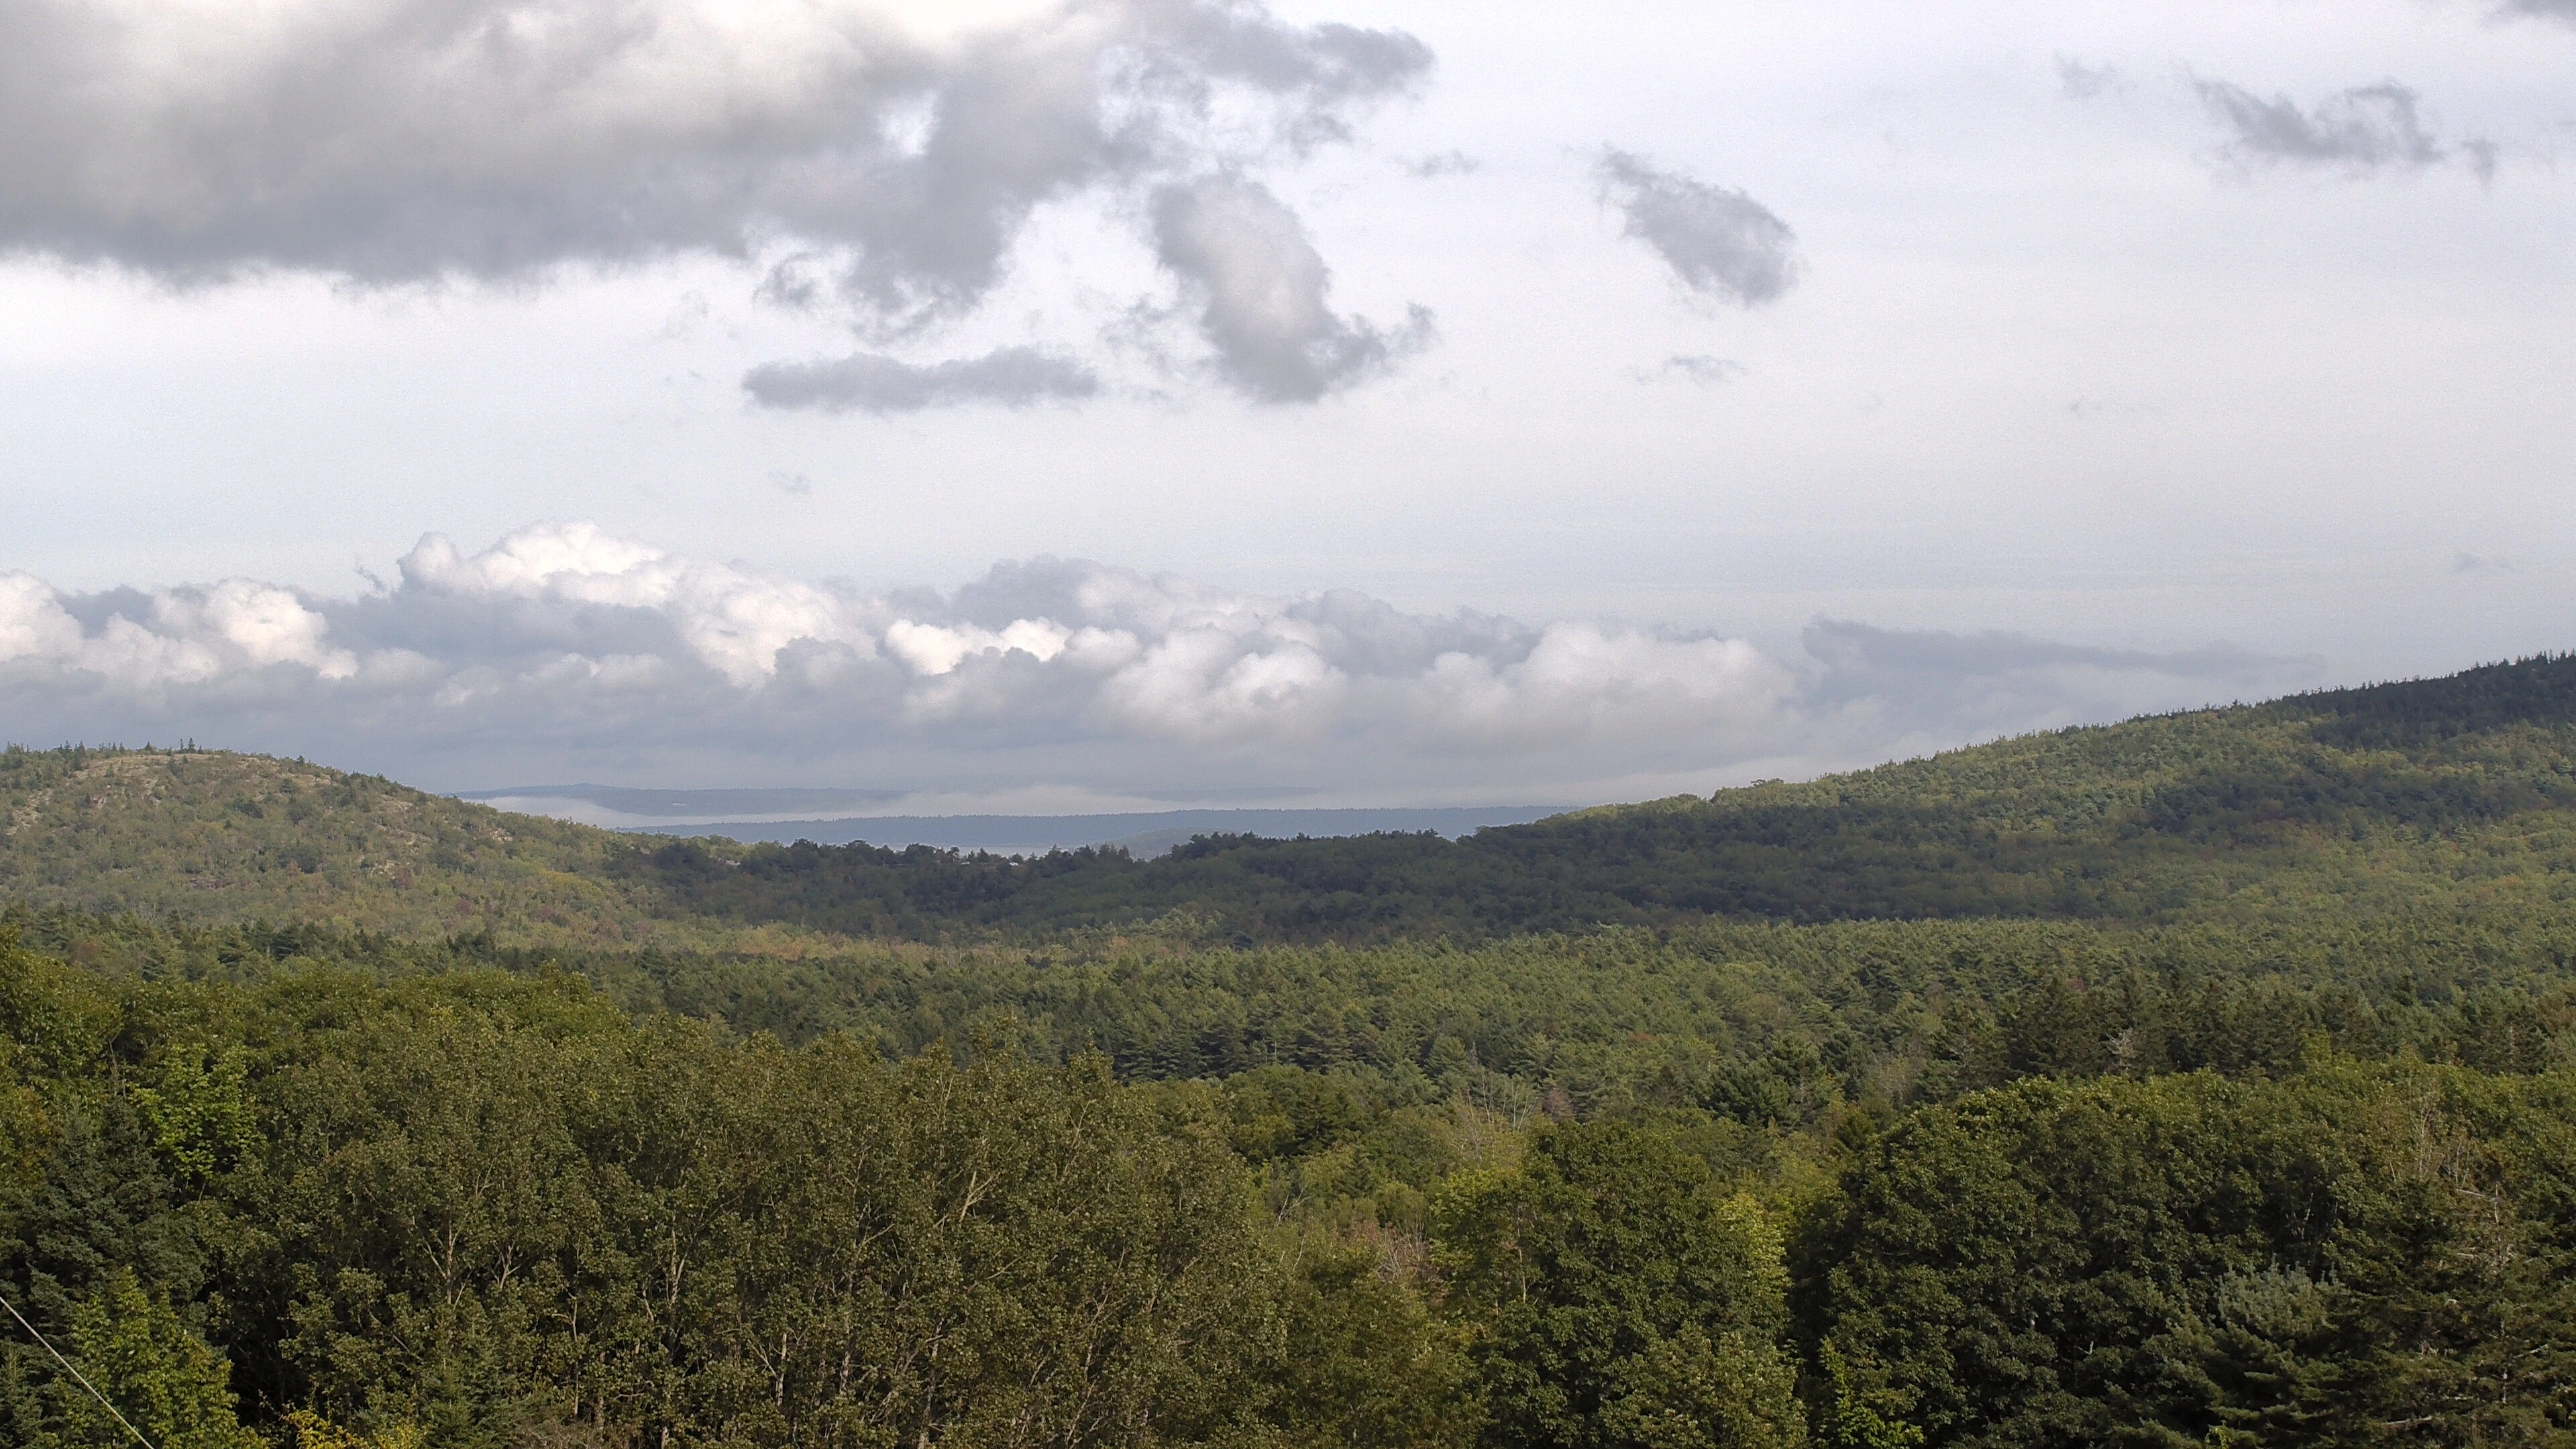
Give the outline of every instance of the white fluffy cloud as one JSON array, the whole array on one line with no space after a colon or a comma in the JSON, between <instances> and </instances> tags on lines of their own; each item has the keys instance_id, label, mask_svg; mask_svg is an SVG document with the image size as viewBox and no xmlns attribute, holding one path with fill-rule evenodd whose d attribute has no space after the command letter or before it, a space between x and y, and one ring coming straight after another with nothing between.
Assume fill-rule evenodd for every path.
<instances>
[{"instance_id":1,"label":"white fluffy cloud","mask_svg":"<svg viewBox=\"0 0 2576 1449\"><path fill-rule=\"evenodd\" d=\"M110 613L96 630L86 628L51 588L24 573L0 574L0 667L15 667L20 675L55 673L91 677L122 693L142 698L286 665L321 684L348 680L360 672L356 654L327 644L328 622L289 590L244 579L230 579L209 586L176 588L153 594L139 617Z\"/></svg>"},{"instance_id":2,"label":"white fluffy cloud","mask_svg":"<svg viewBox=\"0 0 2576 1449\"><path fill-rule=\"evenodd\" d=\"M867 648L871 641L843 602L811 586L757 579L725 567L692 563L647 545L608 537L589 522L531 528L512 534L478 555L465 556L443 535L427 536L399 563L404 586L393 596L397 605L416 593L470 609L532 604L567 615L577 633L579 612L590 606L641 613L666 623L690 658L737 687L755 687L775 674L780 651L799 639ZM584 657L592 652L574 648L566 654Z\"/></svg>"},{"instance_id":3,"label":"white fluffy cloud","mask_svg":"<svg viewBox=\"0 0 2576 1449\"><path fill-rule=\"evenodd\" d=\"M1820 625L1798 657L1776 657L1743 640L1569 619L1536 626L1470 613L1425 617L1349 592L1266 598L1076 561L1008 563L959 591L871 594L704 563L579 522L530 526L473 553L431 534L400 560L397 583L357 598L320 597L240 579L204 586L69 596L23 574L0 575L0 702L28 740L173 738L303 753L455 787L585 775L667 784L861 782L898 788L1057 786L1107 793L1187 795L1269 786L1351 798L1606 797L1664 780L1699 781L1769 759L1838 763L1891 746L2222 695L2281 674L2274 662L2227 656L2116 655L2007 638L1969 640Z\"/></svg>"}]
</instances>

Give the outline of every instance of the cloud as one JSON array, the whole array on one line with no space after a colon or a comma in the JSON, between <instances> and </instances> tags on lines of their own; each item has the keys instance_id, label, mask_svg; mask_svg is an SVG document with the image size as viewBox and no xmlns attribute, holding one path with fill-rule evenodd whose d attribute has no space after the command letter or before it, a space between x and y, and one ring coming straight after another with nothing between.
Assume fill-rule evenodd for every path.
<instances>
[{"instance_id":1,"label":"cloud","mask_svg":"<svg viewBox=\"0 0 2576 1449\"><path fill-rule=\"evenodd\" d=\"M2507 0L2494 11L2499 16L2522 16L2553 19L2576 24L2576 0Z\"/></svg>"},{"instance_id":2,"label":"cloud","mask_svg":"<svg viewBox=\"0 0 2576 1449\"><path fill-rule=\"evenodd\" d=\"M2501 148L2495 141L2482 137L2468 137L2458 144L2472 173L2484 184L2493 180L2501 154Z\"/></svg>"},{"instance_id":3,"label":"cloud","mask_svg":"<svg viewBox=\"0 0 2576 1449\"><path fill-rule=\"evenodd\" d=\"M1640 383L1676 378L1704 387L1713 386L1745 373L1746 368L1739 362L1709 354L1674 354L1655 367L1637 369L1631 375Z\"/></svg>"},{"instance_id":4,"label":"cloud","mask_svg":"<svg viewBox=\"0 0 2576 1449\"><path fill-rule=\"evenodd\" d=\"M2089 64L2074 56L2060 55L2055 59L2055 68L2063 96L2073 100L2089 100L2122 87L2127 79L2118 67L2109 63Z\"/></svg>"},{"instance_id":5,"label":"cloud","mask_svg":"<svg viewBox=\"0 0 2576 1449\"><path fill-rule=\"evenodd\" d=\"M347 632L371 642L454 663L458 682L478 670L575 667L593 671L607 661L704 669L735 688L750 688L776 676L780 652L798 641L824 642L872 654L870 632L842 598L811 585L762 579L727 567L693 562L645 544L611 537L587 522L525 528L470 556L443 535L427 535L399 562L400 585L386 597L361 600L341 612Z\"/></svg>"},{"instance_id":6,"label":"cloud","mask_svg":"<svg viewBox=\"0 0 2576 1449\"><path fill-rule=\"evenodd\" d=\"M0 574L0 715L22 741L179 738L312 756L451 789L554 777L691 785L796 781L900 789L1037 789L1172 798L1254 787L1360 802L1615 799L1857 762L1992 734L2314 683L2312 667L2221 650L2185 655L2123 653L1996 635L1967 638L1819 624L1800 650L1776 654L1741 639L1575 618L1534 624L1469 612L1427 616L1345 590L1271 597L1051 557L1003 565L955 591L866 592L706 563L576 522L530 526L475 552L431 534L401 559L391 585L353 598L316 595L256 581L68 595L24 574Z\"/></svg>"},{"instance_id":7,"label":"cloud","mask_svg":"<svg viewBox=\"0 0 2576 1449\"><path fill-rule=\"evenodd\" d=\"M1310 402L1369 377L1427 342L1433 325L1430 312L1416 305L1401 328L1384 329L1362 318L1336 316L1329 306L1330 272L1295 213L1258 183L1235 175L1217 175L1162 187L1151 200L1152 225L1159 261L1181 282L1185 306L1195 310L1200 333L1213 350L1216 370L1232 387L1262 402Z\"/></svg>"},{"instance_id":8,"label":"cloud","mask_svg":"<svg viewBox=\"0 0 2576 1449\"><path fill-rule=\"evenodd\" d=\"M1646 243L1669 265L1678 281L1697 293L1750 307L1778 299L1795 283L1798 270L1792 229L1744 192L1706 184L1681 173L1658 170L1636 155L1611 148L1596 163L1595 176L1603 203L1617 207L1624 217L1624 234Z\"/></svg>"},{"instance_id":9,"label":"cloud","mask_svg":"<svg viewBox=\"0 0 2576 1449\"><path fill-rule=\"evenodd\" d=\"M1403 164L1407 174L1419 179L1469 175L1481 170L1482 164L1478 159L1460 150L1452 150L1423 156Z\"/></svg>"},{"instance_id":10,"label":"cloud","mask_svg":"<svg viewBox=\"0 0 2576 1449\"><path fill-rule=\"evenodd\" d=\"M1096 372L1081 362L1026 346L1002 347L980 357L917 366L883 355L860 353L841 358L764 364L746 373L742 385L756 403L769 408L898 413L977 402L1022 408L1046 401L1077 401L1094 396L1101 388Z\"/></svg>"},{"instance_id":11,"label":"cloud","mask_svg":"<svg viewBox=\"0 0 2576 1449\"><path fill-rule=\"evenodd\" d=\"M360 667L354 653L325 644L329 623L288 590L240 578L151 594L134 614L116 613L89 629L50 588L25 574L0 575L0 660L43 671L95 676L133 698L150 699L177 690L298 666L316 682L351 679Z\"/></svg>"},{"instance_id":12,"label":"cloud","mask_svg":"<svg viewBox=\"0 0 2576 1449\"><path fill-rule=\"evenodd\" d=\"M2196 87L2206 107L2231 133L2225 153L2238 164L2289 164L2342 168L2359 174L2390 167L2420 168L2443 163L2450 154L2421 123L2418 93L2393 80L2343 91L2304 111L2286 95L2267 99L2225 81L2198 81ZM2491 149L2483 154L2485 170L2492 171Z\"/></svg>"},{"instance_id":13,"label":"cloud","mask_svg":"<svg viewBox=\"0 0 2576 1449\"><path fill-rule=\"evenodd\" d=\"M2124 718L2140 713L2277 696L2319 683L2322 661L2262 655L2226 646L2169 653L2070 644L2002 631L1960 634L1882 629L1850 621L1820 620L1806 630L1801 643L1820 669L1814 693L1815 708L1865 737L1873 720L1897 749L1918 750L2002 734Z\"/></svg>"},{"instance_id":14,"label":"cloud","mask_svg":"<svg viewBox=\"0 0 2576 1449\"><path fill-rule=\"evenodd\" d=\"M1261 102L1269 142L1293 148L1347 136L1356 110L1416 83L1430 53L1402 33L1284 25L1256 5L1205 0L1087 0L941 48L917 41L876 12L845 6L730 8L661 0L361 0L358 4L290 3L247 14L217 6L121 7L19 0L7 12L0 108L0 244L80 261L110 261L186 281L266 269L315 270L366 282L519 275L568 262L617 263L687 251L747 255L773 234L848 251L847 285L891 313L957 307L982 294L1030 207L1074 188L1147 169L1207 144L1203 125L1225 94Z\"/></svg>"},{"instance_id":15,"label":"cloud","mask_svg":"<svg viewBox=\"0 0 2576 1449\"><path fill-rule=\"evenodd\" d=\"M1283 162L1349 139L1370 108L1418 88L1433 62L1427 47L1403 32L1282 22L1253 0L1080 0L933 43L862 0L756 7L695 0L296 0L255 8L17 0L0 9L0 253L118 266L186 286L290 271L380 287L465 279L516 283L695 254L766 267L766 299L834 313L877 342L912 337L975 312L1005 277L1013 249L1039 207L1090 193L1133 198L1182 176ZM884 368L853 359L857 396L906 389ZM926 387L935 396L962 384L953 372Z\"/></svg>"}]
</instances>

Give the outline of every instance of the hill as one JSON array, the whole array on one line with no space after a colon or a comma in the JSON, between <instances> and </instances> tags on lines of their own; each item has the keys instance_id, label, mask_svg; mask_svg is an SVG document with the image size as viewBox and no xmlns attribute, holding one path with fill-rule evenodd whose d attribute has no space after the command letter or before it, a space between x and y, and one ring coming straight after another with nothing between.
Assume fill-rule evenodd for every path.
<instances>
[{"instance_id":1,"label":"hill","mask_svg":"<svg viewBox=\"0 0 2576 1449\"><path fill-rule=\"evenodd\" d=\"M2576 912L2564 910L2576 667L2543 659L2452 678L2030 737L1839 777L1596 812L1449 841L1204 839L1170 861L649 841L491 811L290 760L73 749L1 759L0 1288L164 1445L408 1445L1147 1441L1098 1419L1180 1426L1154 1442L1504 1449L1532 1443L1846 1445L2560 1443L2576 1430ZM48 1353L0 1337L0 1442L54 1447L120 1441ZM1560 1403L1598 1406L1546 1436L1501 1430Z\"/></svg>"},{"instance_id":2,"label":"hill","mask_svg":"<svg viewBox=\"0 0 2576 1449\"><path fill-rule=\"evenodd\" d=\"M0 900L183 922L262 920L308 922L425 938L486 932L606 944L629 942L656 917L651 889L610 872L610 857L631 848L613 833L495 810L295 760L213 751L75 749L0 751Z\"/></svg>"},{"instance_id":3,"label":"hill","mask_svg":"<svg viewBox=\"0 0 2576 1449\"><path fill-rule=\"evenodd\" d=\"M492 810L310 765L226 754L16 750L0 759L0 899L189 920L306 919L414 936L489 931L508 939L601 943L706 938L753 928L932 941L1141 927L1237 943L1472 938L1714 918L1782 921L2005 918L2150 923L2278 920L2333 913L2500 907L2555 912L2567 907L2576 865L2576 656L2546 656L2454 675L2028 736L1824 779L1588 811L1448 840L1430 834L1287 841L1216 835L1144 862L1112 849L1011 859L946 851L631 837Z\"/></svg>"},{"instance_id":4,"label":"hill","mask_svg":"<svg viewBox=\"0 0 2576 1449\"><path fill-rule=\"evenodd\" d=\"M852 847L762 847L737 856L681 841L617 859L612 867L693 913L850 931L922 934L955 923L1046 931L1185 915L1246 940L1361 940L1430 935L1475 938L1612 923L1661 924L1709 916L1774 920L2004 918L2152 922L2282 919L2326 911L2566 905L2576 851L2576 659L2559 655L2448 676L2022 737L1844 775L1577 813L1446 841L1426 834L1309 842L1210 837L1150 863L1084 853L1013 865Z\"/></svg>"}]
</instances>

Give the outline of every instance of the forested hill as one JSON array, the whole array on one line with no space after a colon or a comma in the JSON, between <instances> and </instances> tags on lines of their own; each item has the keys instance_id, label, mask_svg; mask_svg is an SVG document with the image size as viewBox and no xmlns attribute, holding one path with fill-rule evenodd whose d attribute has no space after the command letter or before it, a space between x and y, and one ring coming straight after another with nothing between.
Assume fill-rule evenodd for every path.
<instances>
[{"instance_id":1,"label":"forested hill","mask_svg":"<svg viewBox=\"0 0 2576 1449\"><path fill-rule=\"evenodd\" d=\"M611 945L624 943L661 912L650 890L610 874L610 857L633 847L612 832L500 811L294 760L222 752L74 748L40 751L0 750L0 901L199 923L254 920L309 922L428 938L485 931Z\"/></svg>"},{"instance_id":2,"label":"forested hill","mask_svg":"<svg viewBox=\"0 0 2576 1449\"><path fill-rule=\"evenodd\" d=\"M463 1449L1043 1444L1300 1449L1999 1449L2576 1443L2576 911L2555 908L2576 818L2576 662L2545 658L2458 677L2026 738L1822 781L1580 814L1464 840L1205 841L1168 860L1081 853L1034 860L635 839L496 812L294 762L197 752L10 752L0 769L0 1293L55 1345L0 1332L0 1444L40 1449ZM816 928L958 943L817 939Z\"/></svg>"},{"instance_id":3,"label":"forested hill","mask_svg":"<svg viewBox=\"0 0 2576 1449\"><path fill-rule=\"evenodd\" d=\"M2454 675L2023 737L1850 774L1576 813L1447 841L1426 835L1304 841L1206 839L1150 863L1081 854L1015 864L853 847L762 847L735 860L689 841L622 858L615 868L699 914L921 936L966 924L1035 928L1112 924L1180 912L1246 939L1354 940L1427 935L1471 937L1716 916L1799 921L1865 918L2267 919L2329 911L2560 903L2576 861L2576 656L2547 656Z\"/></svg>"},{"instance_id":4,"label":"forested hill","mask_svg":"<svg viewBox=\"0 0 2576 1449\"><path fill-rule=\"evenodd\" d=\"M2157 921L2276 919L2332 911L2562 903L2576 862L2576 656L2546 656L2450 676L2028 736L1840 776L1576 813L1449 841L1426 835L1315 840L1203 839L1163 859L1080 851L1021 861L925 850L647 841L485 809L311 766L237 755L15 750L0 759L0 899L188 919L308 919L416 936L469 932L614 944L765 926L929 940L1161 923L1165 929L1246 942L1487 936L1693 919L2026 918Z\"/></svg>"}]
</instances>

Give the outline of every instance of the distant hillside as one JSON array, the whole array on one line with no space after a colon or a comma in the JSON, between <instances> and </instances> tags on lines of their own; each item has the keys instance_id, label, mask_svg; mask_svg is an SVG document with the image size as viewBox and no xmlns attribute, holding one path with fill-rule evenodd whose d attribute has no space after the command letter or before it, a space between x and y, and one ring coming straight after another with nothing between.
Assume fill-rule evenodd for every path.
<instances>
[{"instance_id":1,"label":"distant hillside","mask_svg":"<svg viewBox=\"0 0 2576 1449\"><path fill-rule=\"evenodd\" d=\"M638 834L718 836L748 842L789 843L805 839L828 845L863 843L900 849L917 843L939 849L1017 854L1113 846L1151 857L1202 834L1255 834L1273 838L1334 837L1378 832L1431 830L1450 837L1488 826L1525 823L1574 808L1564 804L1446 807L1198 806L1092 814L888 814L906 792L792 788L661 790L576 784L462 792L458 797L509 811L543 815Z\"/></svg>"},{"instance_id":2,"label":"distant hillside","mask_svg":"<svg viewBox=\"0 0 2576 1449\"><path fill-rule=\"evenodd\" d=\"M1289 841L1209 836L1153 861L1089 850L1015 861L927 849L660 840L517 816L298 763L221 754L61 751L0 756L0 899L189 919L310 919L410 935L466 933L611 944L767 928L923 940L1139 926L1237 942L1461 938L1697 919L2042 918L2166 923L2487 906L2558 910L2576 900L2576 658L2553 655L2456 675L2025 737L1840 776L1577 813L1447 840L1428 834Z\"/></svg>"},{"instance_id":3,"label":"distant hillside","mask_svg":"<svg viewBox=\"0 0 2576 1449\"><path fill-rule=\"evenodd\" d=\"M499 811L297 761L211 751L25 750L0 751L0 900L191 922L264 920L326 923L417 937L485 933L610 944L631 940L653 917L653 887L608 872L608 856L632 848L611 832Z\"/></svg>"},{"instance_id":4,"label":"distant hillside","mask_svg":"<svg viewBox=\"0 0 2576 1449\"><path fill-rule=\"evenodd\" d=\"M2576 889L2576 657L2544 657L2451 676L2029 736L1802 784L1770 784L1484 830L1454 842L1423 835L1291 842L1208 838L1151 863L1084 854L1017 866L856 848L759 847L736 859L684 842L618 861L617 867L693 912L838 930L919 933L957 922L1038 929L1114 924L1181 912L1249 940L1492 935L1717 916L1798 921L1867 918L2265 919L2317 912L2490 905L2564 906Z\"/></svg>"}]
</instances>

